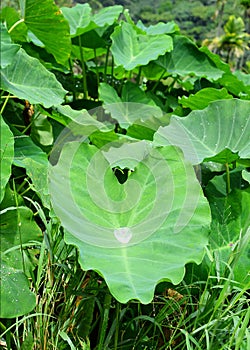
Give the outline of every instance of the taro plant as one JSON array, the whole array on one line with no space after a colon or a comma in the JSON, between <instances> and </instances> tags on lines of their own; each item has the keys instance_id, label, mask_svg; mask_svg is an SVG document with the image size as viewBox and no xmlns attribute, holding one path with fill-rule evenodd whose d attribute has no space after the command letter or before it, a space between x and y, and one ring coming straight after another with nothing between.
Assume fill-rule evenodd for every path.
<instances>
[{"instance_id":1,"label":"taro plant","mask_svg":"<svg viewBox=\"0 0 250 350\"><path fill-rule=\"evenodd\" d=\"M212 335L219 325L210 321L220 309L222 315L227 296L237 288L241 288L243 297L249 285L249 176L250 88L247 77L241 72L232 73L229 66L205 47L200 48L190 39L180 34L180 30L174 22L162 23L147 27L140 21L135 24L122 6L111 6L94 13L88 4L79 4L71 8L59 8L51 1L19 0L20 9L3 8L1 12L2 53L1 59L1 276L3 287L1 291L1 317L8 320L1 323L7 347L31 344L29 348L85 348L89 347L89 336L96 349L138 348L144 344L159 348L200 342L217 346L217 339ZM127 318L130 302L148 304L157 298L158 288L166 284L172 288L182 286L181 295L169 288L172 301L181 305L177 319L171 318L178 334L164 324L167 300L156 310L160 313L154 318L139 316L134 321ZM203 279L207 280L198 310L189 310L184 301L185 283L200 283ZM240 328L240 339L246 343L247 316L244 305L234 319L235 329L230 338L230 347L238 344L236 330ZM142 320L154 323L139 341L135 334ZM226 279L227 283L219 295L220 304L216 303L214 293L208 290ZM194 328L180 323L186 313ZM208 301L215 310L208 314L202 303ZM107 318L112 319L113 296L117 301L112 325ZM205 339L202 333L202 320L207 322ZM119 323L123 318L127 328L119 331ZM22 321L12 322L13 318L25 315ZM94 329L97 323L101 325L97 336ZM128 303L123 310L120 303Z\"/></svg>"}]
</instances>

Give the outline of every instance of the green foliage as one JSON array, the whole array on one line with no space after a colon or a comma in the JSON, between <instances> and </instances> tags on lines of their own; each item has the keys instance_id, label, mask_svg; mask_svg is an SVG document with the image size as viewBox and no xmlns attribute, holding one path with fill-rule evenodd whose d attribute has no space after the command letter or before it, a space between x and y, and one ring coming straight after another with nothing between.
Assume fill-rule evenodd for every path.
<instances>
[{"instance_id":1,"label":"green foliage","mask_svg":"<svg viewBox=\"0 0 250 350\"><path fill-rule=\"evenodd\" d=\"M164 22L147 25L141 21L136 24L122 6L125 2L114 5L114 1L104 2L96 14L88 3L60 9L51 1L20 0L20 11L7 7L1 11L2 54L1 59L1 250L2 256L1 277L3 285L1 289L1 343L8 349L166 349L196 348L201 349L247 349L249 338L247 327L249 322L249 165L249 109L250 89L248 76L241 71L231 72L229 65L206 47L201 48L183 34L175 22L166 20L165 11L170 8L175 13L180 10L180 1L148 2L160 5L160 11L151 14L164 16ZM232 17L225 27L226 35L243 31L243 21ZM210 2L194 2L191 7L195 17L205 21L205 8ZM182 5L183 17L188 21L188 13Z\"/></svg>"},{"instance_id":2,"label":"green foliage","mask_svg":"<svg viewBox=\"0 0 250 350\"><path fill-rule=\"evenodd\" d=\"M249 111L250 105L249 101L233 100L228 100L216 101L209 104L209 106L201 111L193 111L185 118L172 115L169 126L159 128L155 135L155 144L160 146L172 144L179 146L183 151L186 158L193 164L200 164L206 159L214 156L226 148L234 152L238 152L241 158L250 158L250 145L248 137L249 131ZM214 160L218 162L215 158Z\"/></svg>"},{"instance_id":3,"label":"green foliage","mask_svg":"<svg viewBox=\"0 0 250 350\"><path fill-rule=\"evenodd\" d=\"M117 27L111 37L112 41L111 49L112 55L113 53L115 63L122 66L129 71L133 69L138 66L147 65L149 61L155 60L159 56L173 49L171 36L169 37L163 34L159 35L138 35L131 24L123 22L121 26Z\"/></svg>"},{"instance_id":4,"label":"green foliage","mask_svg":"<svg viewBox=\"0 0 250 350\"><path fill-rule=\"evenodd\" d=\"M8 183L11 173L11 166L13 161L14 153L14 142L13 135L10 130L7 124L6 124L2 118L1 119L1 151L1 156L0 160L1 168L1 198L0 196L1 201L3 200L5 188L7 183Z\"/></svg>"}]
</instances>

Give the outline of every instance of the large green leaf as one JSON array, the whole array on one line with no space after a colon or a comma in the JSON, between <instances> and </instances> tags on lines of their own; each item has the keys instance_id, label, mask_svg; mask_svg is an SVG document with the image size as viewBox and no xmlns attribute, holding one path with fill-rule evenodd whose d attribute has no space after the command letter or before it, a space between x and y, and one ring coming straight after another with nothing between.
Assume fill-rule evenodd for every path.
<instances>
[{"instance_id":1,"label":"large green leaf","mask_svg":"<svg viewBox=\"0 0 250 350\"><path fill-rule=\"evenodd\" d=\"M56 79L54 75L47 70L37 59L31 57L22 49L20 49L15 56L11 64L1 70L1 88L11 93L21 99L27 99L31 103L38 103L42 104L46 107L50 107L53 105L58 105L63 102L66 91Z\"/></svg>"},{"instance_id":2,"label":"large green leaf","mask_svg":"<svg viewBox=\"0 0 250 350\"><path fill-rule=\"evenodd\" d=\"M158 56L163 54L173 49L172 41L171 37L163 34L155 35L146 35L138 34L132 25L123 21L121 25L116 27L113 34L111 36L112 41L111 50L113 54L116 65L121 65L127 70L131 70L138 66L147 64L151 61L157 59Z\"/></svg>"},{"instance_id":3,"label":"large green leaf","mask_svg":"<svg viewBox=\"0 0 250 350\"><path fill-rule=\"evenodd\" d=\"M90 30L80 36L76 37L72 40L72 43L75 45L79 45L79 43L80 43L82 47L87 48L95 49L100 48L104 48L107 46L107 42L103 39L100 36L95 30ZM81 50L80 46L79 49Z\"/></svg>"},{"instance_id":4,"label":"large green leaf","mask_svg":"<svg viewBox=\"0 0 250 350\"><path fill-rule=\"evenodd\" d=\"M91 22L92 18L91 13L91 7L87 3L85 4L78 4L75 6L71 8L67 7L62 7L61 10L64 16L67 20L70 26L70 33L71 37L77 36L96 27L95 23Z\"/></svg>"},{"instance_id":5,"label":"large green leaf","mask_svg":"<svg viewBox=\"0 0 250 350\"><path fill-rule=\"evenodd\" d=\"M175 145L179 147L183 150L186 159L190 160L194 164L199 164L206 158L212 157L227 148L234 152L238 152L241 158L250 158L250 120L249 116L250 108L250 102L234 99L231 100L223 100L212 102L206 109L191 112L186 118L180 117L172 116L169 126L159 128L155 135L154 142L155 145Z\"/></svg>"},{"instance_id":6,"label":"large green leaf","mask_svg":"<svg viewBox=\"0 0 250 350\"><path fill-rule=\"evenodd\" d=\"M220 85L225 87L228 91L236 96L241 96L242 94L246 94L250 97L250 87L247 83L247 81L241 79L238 74L233 74L231 71L230 65L223 62L219 56L213 53L205 46L204 46L199 50L204 53L211 59L209 60L213 61L217 68L224 72L224 74L217 81Z\"/></svg>"},{"instance_id":7,"label":"large green leaf","mask_svg":"<svg viewBox=\"0 0 250 350\"><path fill-rule=\"evenodd\" d=\"M123 9L124 8L120 5L117 5L113 6L105 7L98 12L98 13L93 16L93 20L96 24L97 26L102 27L106 25L111 25L113 24L115 20L117 20Z\"/></svg>"},{"instance_id":8,"label":"large green leaf","mask_svg":"<svg viewBox=\"0 0 250 350\"><path fill-rule=\"evenodd\" d=\"M33 310L36 304L36 298L35 294L30 291L29 286L28 279L22 271L9 266L2 262L1 263L1 280L0 303L1 301L0 316L2 318L12 318L24 315Z\"/></svg>"},{"instance_id":9,"label":"large green leaf","mask_svg":"<svg viewBox=\"0 0 250 350\"><path fill-rule=\"evenodd\" d=\"M44 44L47 51L53 55L58 63L66 65L70 56L71 49L71 45L69 29L69 25L67 21L66 21L58 7L55 4L53 0L19 0L21 9L21 14L24 19L24 22L30 31L34 33L37 38Z\"/></svg>"},{"instance_id":10,"label":"large green leaf","mask_svg":"<svg viewBox=\"0 0 250 350\"><path fill-rule=\"evenodd\" d=\"M131 148L127 143L118 148L111 144L109 150L103 151L84 143L72 142L65 145L57 165L50 169L50 187L54 209L67 231L66 241L77 246L80 253L80 262L83 268L96 270L104 276L113 295L122 303L135 298L145 303L150 302L157 282L163 279L178 283L182 280L185 270L185 264L190 261L201 263L207 239L207 233L210 216L209 206L202 192L191 165L184 160L181 152L174 147L154 148L146 141L140 141ZM123 185L118 182L111 168L117 164L129 167L133 166L134 170Z\"/></svg>"},{"instance_id":11,"label":"large green leaf","mask_svg":"<svg viewBox=\"0 0 250 350\"><path fill-rule=\"evenodd\" d=\"M241 81L246 85L244 86L246 86L250 87L250 75L243 72L239 70L235 71L232 73Z\"/></svg>"},{"instance_id":12,"label":"large green leaf","mask_svg":"<svg viewBox=\"0 0 250 350\"><path fill-rule=\"evenodd\" d=\"M119 16L122 10L122 6L118 5L114 6L106 7L102 9L96 14L92 15L91 7L87 4L78 4L72 8L66 7L62 7L61 9L65 18L66 18L69 23L70 27L70 33L71 37L75 37L99 27L102 27L106 25L112 25Z\"/></svg>"},{"instance_id":13,"label":"large green leaf","mask_svg":"<svg viewBox=\"0 0 250 350\"><path fill-rule=\"evenodd\" d=\"M0 188L0 202L1 202L4 196L5 191L5 187L8 181L11 174L11 167L14 156L14 138L8 126L4 121L1 115L0 118L0 132L1 136L0 147L0 167L1 171Z\"/></svg>"},{"instance_id":14,"label":"large green leaf","mask_svg":"<svg viewBox=\"0 0 250 350\"><path fill-rule=\"evenodd\" d=\"M210 88L205 88L195 93L197 94L190 94L188 97L184 96L179 100L183 107L187 107L193 110L202 109L203 109L208 106L209 103L220 99L233 99L232 95L228 94L227 90L224 88L220 89Z\"/></svg>"},{"instance_id":15,"label":"large green leaf","mask_svg":"<svg viewBox=\"0 0 250 350\"><path fill-rule=\"evenodd\" d=\"M148 66L143 68L143 71L149 79L159 79L164 73L169 74L184 76L189 75L194 75L198 77L205 77L212 80L218 79L223 75L223 71L216 67L216 66L213 62L206 54L199 50L195 43L186 37L180 35L176 35L173 39L173 51L165 54L164 56L160 56L155 62L151 62Z\"/></svg>"},{"instance_id":16,"label":"large green leaf","mask_svg":"<svg viewBox=\"0 0 250 350\"><path fill-rule=\"evenodd\" d=\"M162 112L160 108L155 104L153 100L146 95L138 86L130 82L126 82L123 87L121 99L118 95L115 89L111 86L105 83L101 83L99 89L99 98L104 101L104 108L111 113L112 118L116 119L122 128L126 128L131 125L137 121L142 120L147 120L153 116L159 118L162 116Z\"/></svg>"},{"instance_id":17,"label":"large green leaf","mask_svg":"<svg viewBox=\"0 0 250 350\"><path fill-rule=\"evenodd\" d=\"M7 31L6 27L2 22L1 24L1 47L0 64L2 68L3 68L10 64L13 60L16 54L20 48L20 45L14 44L11 42L11 38Z\"/></svg>"},{"instance_id":18,"label":"large green leaf","mask_svg":"<svg viewBox=\"0 0 250 350\"><path fill-rule=\"evenodd\" d=\"M69 105L65 105L63 106L57 106L56 109L60 114L66 116L68 119L67 125L68 124L70 123L70 130L75 134L84 135L88 136L89 135L93 132L100 129L107 130L107 127L102 123L89 114L87 110L73 110ZM96 112L98 112L98 109L96 109Z\"/></svg>"},{"instance_id":19,"label":"large green leaf","mask_svg":"<svg viewBox=\"0 0 250 350\"><path fill-rule=\"evenodd\" d=\"M222 77L218 80L219 83L226 88L227 88L228 91L236 96L237 96L241 97L245 95L249 100L250 98L250 86L246 86L243 81L242 81L235 76L232 72L227 72L229 73L224 73Z\"/></svg>"}]
</instances>

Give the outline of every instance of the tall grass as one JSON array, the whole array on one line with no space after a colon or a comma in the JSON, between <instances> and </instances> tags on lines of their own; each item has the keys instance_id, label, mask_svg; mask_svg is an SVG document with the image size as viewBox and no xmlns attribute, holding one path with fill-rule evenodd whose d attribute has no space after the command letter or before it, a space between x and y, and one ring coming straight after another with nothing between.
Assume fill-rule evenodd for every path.
<instances>
[{"instance_id":1,"label":"tall grass","mask_svg":"<svg viewBox=\"0 0 250 350\"><path fill-rule=\"evenodd\" d=\"M250 309L249 284L242 289L231 282L232 271L226 276L214 276L210 273L214 268L204 272L204 268L189 264L185 278L180 285L175 286L165 282L158 285L155 292L154 300L149 305L143 305L136 301L131 301L126 304L121 304L112 298L104 281L99 275L92 271L83 271L77 261L77 250L73 247L65 244L63 240L63 233L57 220L53 217L48 223L43 212L38 206L37 211L44 226L44 239L41 245L38 265L32 276L32 287L37 296L37 303L36 308L31 314L12 320L2 320L1 327L3 331L1 337L2 349L49 350L79 349L90 350L112 349L133 350L151 350L162 349L180 350L185 349L220 350L224 349L246 350L250 348L250 338L249 327Z\"/></svg>"}]
</instances>

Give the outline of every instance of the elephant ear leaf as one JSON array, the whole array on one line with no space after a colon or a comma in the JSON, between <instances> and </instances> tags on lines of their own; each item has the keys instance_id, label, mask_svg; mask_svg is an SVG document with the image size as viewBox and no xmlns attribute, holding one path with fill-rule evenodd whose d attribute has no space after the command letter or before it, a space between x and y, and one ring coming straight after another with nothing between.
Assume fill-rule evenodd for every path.
<instances>
[{"instance_id":1,"label":"elephant ear leaf","mask_svg":"<svg viewBox=\"0 0 250 350\"><path fill-rule=\"evenodd\" d=\"M241 158L250 158L250 120L249 116L250 106L250 101L234 99L228 100L221 100L210 103L208 107L202 110L192 111L187 117L183 118L176 116L172 116L168 126L159 128L154 137L154 144L158 146L170 145L176 145L182 149L186 158L193 164L199 164L205 159L216 156L224 150L228 148L231 152L238 153ZM217 161L214 157L213 161Z\"/></svg>"},{"instance_id":2,"label":"elephant ear leaf","mask_svg":"<svg viewBox=\"0 0 250 350\"><path fill-rule=\"evenodd\" d=\"M112 41L111 50L113 54L116 65L121 65L127 70L131 70L138 66L147 64L151 61L157 59L158 56L163 54L168 51L171 51L173 48L172 38L169 36L164 34L154 35L148 35L138 34L132 25L128 23L123 22L121 26L116 27L113 34L111 36Z\"/></svg>"},{"instance_id":3,"label":"elephant ear leaf","mask_svg":"<svg viewBox=\"0 0 250 350\"><path fill-rule=\"evenodd\" d=\"M12 63L1 70L1 87L2 89L11 93L21 99L27 99L31 103L35 104L39 103L44 105L44 107L50 107L53 105L58 105L63 102L66 91L55 77L55 75L47 70L39 60L30 56L21 48L17 53L12 61Z\"/></svg>"},{"instance_id":4,"label":"elephant ear leaf","mask_svg":"<svg viewBox=\"0 0 250 350\"><path fill-rule=\"evenodd\" d=\"M185 161L179 149L172 146L153 148L148 141L140 141L134 144L141 148L141 152L134 152L135 147L125 143L120 147L111 147L107 150L103 151L85 143L70 142L64 145L59 161L50 171L50 189L53 206L67 232L65 238L67 243L77 246L79 250L79 261L83 269L92 269L98 271L105 279L112 293L120 302L124 303L131 299L137 299L144 303L148 303L152 300L155 286L159 281L164 279L176 284L182 280L185 272L185 264L192 261L198 263L202 261L207 240L210 217L209 205L202 193L191 164ZM112 167L122 164L123 168L134 168L124 184L120 184L112 171ZM64 204L67 199L67 212Z\"/></svg>"},{"instance_id":5,"label":"elephant ear leaf","mask_svg":"<svg viewBox=\"0 0 250 350\"><path fill-rule=\"evenodd\" d=\"M53 55L59 64L66 65L70 56L71 50L70 29L68 24L61 11L52 0L20 0L21 14L27 27L44 45L46 50Z\"/></svg>"}]
</instances>

